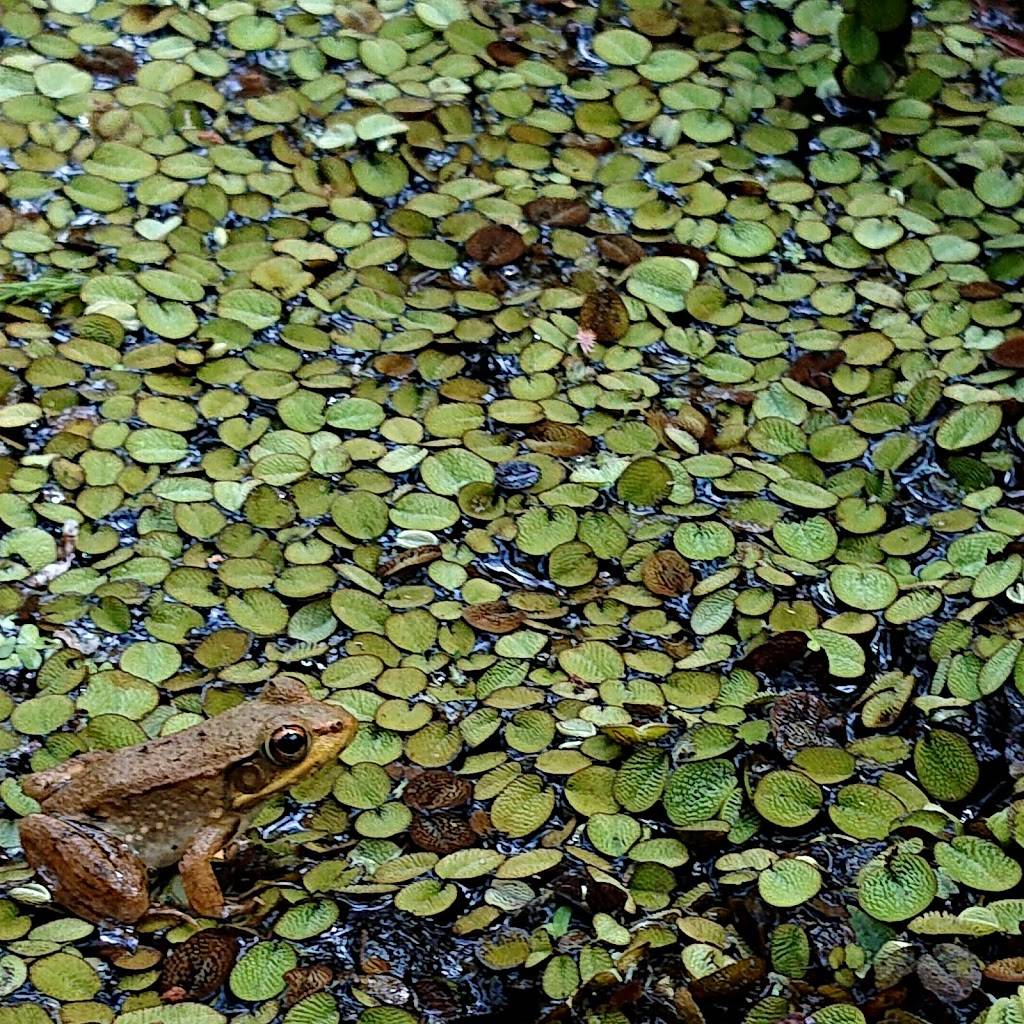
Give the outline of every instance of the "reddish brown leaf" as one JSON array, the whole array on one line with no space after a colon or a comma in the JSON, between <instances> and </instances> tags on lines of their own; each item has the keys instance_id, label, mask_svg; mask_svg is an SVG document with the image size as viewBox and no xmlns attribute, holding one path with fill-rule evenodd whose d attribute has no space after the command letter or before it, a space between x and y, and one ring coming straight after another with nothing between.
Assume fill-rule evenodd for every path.
<instances>
[{"instance_id":1,"label":"reddish brown leaf","mask_svg":"<svg viewBox=\"0 0 1024 1024\"><path fill-rule=\"evenodd\" d=\"M708 263L708 256L704 250L692 245L672 241L657 243L655 247L657 254L661 255L682 257L692 259L703 267Z\"/></svg>"},{"instance_id":2,"label":"reddish brown leaf","mask_svg":"<svg viewBox=\"0 0 1024 1024\"><path fill-rule=\"evenodd\" d=\"M477 809L470 814L468 823L475 836L482 837L489 835L493 830L492 821L489 812L484 809Z\"/></svg>"},{"instance_id":3,"label":"reddish brown leaf","mask_svg":"<svg viewBox=\"0 0 1024 1024\"><path fill-rule=\"evenodd\" d=\"M513 67L526 59L527 54L521 49L503 41L493 41L486 46L487 53L495 63L508 67Z\"/></svg>"},{"instance_id":4,"label":"reddish brown leaf","mask_svg":"<svg viewBox=\"0 0 1024 1024\"><path fill-rule=\"evenodd\" d=\"M512 632L520 627L527 618L524 612L511 608L505 601L494 601L465 607L462 612L462 618L474 628L493 634L502 634Z\"/></svg>"},{"instance_id":5,"label":"reddish brown leaf","mask_svg":"<svg viewBox=\"0 0 1024 1024\"><path fill-rule=\"evenodd\" d=\"M409 829L410 840L419 848L442 856L474 846L477 838L476 834L465 819L455 814L443 813L429 816L420 814L415 817Z\"/></svg>"},{"instance_id":6,"label":"reddish brown leaf","mask_svg":"<svg viewBox=\"0 0 1024 1024\"><path fill-rule=\"evenodd\" d=\"M412 357L406 354L389 353L375 358L373 362L374 369L386 376L394 378L403 378L408 376L416 370L416 362Z\"/></svg>"},{"instance_id":7,"label":"reddish brown leaf","mask_svg":"<svg viewBox=\"0 0 1024 1024\"><path fill-rule=\"evenodd\" d=\"M795 360L789 371L789 376L799 383L822 390L828 389L831 385L830 374L846 360L843 352L836 351L824 353L814 352L806 353Z\"/></svg>"},{"instance_id":8,"label":"reddish brown leaf","mask_svg":"<svg viewBox=\"0 0 1024 1024\"><path fill-rule=\"evenodd\" d=\"M136 59L130 51L119 46L99 46L88 52L80 52L71 60L75 66L92 74L107 76L123 82L134 79L138 67Z\"/></svg>"},{"instance_id":9,"label":"reddish brown leaf","mask_svg":"<svg viewBox=\"0 0 1024 1024\"><path fill-rule=\"evenodd\" d=\"M1005 292L1005 287L998 282L986 281L975 281L960 285L959 292L961 297L971 300L986 300L1000 297Z\"/></svg>"},{"instance_id":10,"label":"reddish brown leaf","mask_svg":"<svg viewBox=\"0 0 1024 1024\"><path fill-rule=\"evenodd\" d=\"M610 288L605 288L586 296L580 314L580 325L583 330L591 332L596 340L602 342L615 342L625 335L629 328L629 316L625 304L617 292Z\"/></svg>"},{"instance_id":11,"label":"reddish brown leaf","mask_svg":"<svg viewBox=\"0 0 1024 1024\"><path fill-rule=\"evenodd\" d=\"M423 545L405 550L379 565L378 572L381 577L386 578L431 562L441 557L441 548L436 545Z\"/></svg>"},{"instance_id":12,"label":"reddish brown leaf","mask_svg":"<svg viewBox=\"0 0 1024 1024\"><path fill-rule=\"evenodd\" d=\"M489 224L477 230L466 242L466 252L473 259L487 267L503 266L519 260L525 252L525 244L521 235L513 229L505 225Z\"/></svg>"},{"instance_id":13,"label":"reddish brown leaf","mask_svg":"<svg viewBox=\"0 0 1024 1024\"><path fill-rule=\"evenodd\" d=\"M158 982L158 988L164 1000L170 1002L203 1000L215 994L225 983L236 961L241 943L240 935L227 929L214 928L195 933L171 951L164 963Z\"/></svg>"},{"instance_id":14,"label":"reddish brown leaf","mask_svg":"<svg viewBox=\"0 0 1024 1024\"><path fill-rule=\"evenodd\" d=\"M990 359L998 366L1006 368L1019 369L1024 368L1024 333L1019 333L1010 336L994 349L988 353Z\"/></svg>"},{"instance_id":15,"label":"reddish brown leaf","mask_svg":"<svg viewBox=\"0 0 1024 1024\"><path fill-rule=\"evenodd\" d=\"M270 79L258 66L248 66L240 69L234 77L240 96L247 98L261 97L273 91Z\"/></svg>"},{"instance_id":16,"label":"reddish brown leaf","mask_svg":"<svg viewBox=\"0 0 1024 1024\"><path fill-rule=\"evenodd\" d=\"M706 1020L689 989L685 987L679 987L673 993L673 1005L683 1024L706 1024Z\"/></svg>"},{"instance_id":17,"label":"reddish brown leaf","mask_svg":"<svg viewBox=\"0 0 1024 1024\"><path fill-rule=\"evenodd\" d=\"M694 577L689 564L679 553L671 550L666 550L653 553L642 564L641 572L644 585L653 593L663 596L677 596L689 592L694 584Z\"/></svg>"},{"instance_id":18,"label":"reddish brown leaf","mask_svg":"<svg viewBox=\"0 0 1024 1024\"><path fill-rule=\"evenodd\" d=\"M643 247L627 235L612 235L599 237L596 242L596 246L602 257L611 263L622 266L627 266L640 261L645 255Z\"/></svg>"},{"instance_id":19,"label":"reddish brown leaf","mask_svg":"<svg viewBox=\"0 0 1024 1024\"><path fill-rule=\"evenodd\" d=\"M996 960L986 965L983 971L984 975L990 979L1002 982L1016 984L1024 983L1024 955Z\"/></svg>"},{"instance_id":20,"label":"reddish brown leaf","mask_svg":"<svg viewBox=\"0 0 1024 1024\"><path fill-rule=\"evenodd\" d=\"M765 976L767 969L765 961L755 955L738 961L710 974L694 980L690 985L690 991L697 1001L708 998L739 998L744 990L760 982Z\"/></svg>"},{"instance_id":21,"label":"reddish brown leaf","mask_svg":"<svg viewBox=\"0 0 1024 1024\"><path fill-rule=\"evenodd\" d=\"M445 770L427 770L412 778L408 783L402 795L403 801L409 806L417 810L441 810L454 808L468 802L472 794L472 786L467 780Z\"/></svg>"},{"instance_id":22,"label":"reddish brown leaf","mask_svg":"<svg viewBox=\"0 0 1024 1024\"><path fill-rule=\"evenodd\" d=\"M795 691L780 695L773 703L770 714L770 723L776 744L783 753L792 756L800 747L822 745L828 742L828 722L832 714L830 707L822 700L809 692Z\"/></svg>"},{"instance_id":23,"label":"reddish brown leaf","mask_svg":"<svg viewBox=\"0 0 1024 1024\"><path fill-rule=\"evenodd\" d=\"M544 197L525 203L524 212L528 220L535 223L558 227L577 227L586 224L589 219L590 211L584 200Z\"/></svg>"},{"instance_id":24,"label":"reddish brown leaf","mask_svg":"<svg viewBox=\"0 0 1024 1024\"><path fill-rule=\"evenodd\" d=\"M461 1015L462 1004L459 998L459 989L454 982L441 978L424 978L414 982L413 987L420 1009L429 1011L444 1020L458 1020Z\"/></svg>"},{"instance_id":25,"label":"reddish brown leaf","mask_svg":"<svg viewBox=\"0 0 1024 1024\"><path fill-rule=\"evenodd\" d=\"M763 185L753 180L745 179L739 179L728 183L726 187L729 194L734 195L752 197L760 197L765 195L766 191Z\"/></svg>"},{"instance_id":26,"label":"reddish brown leaf","mask_svg":"<svg viewBox=\"0 0 1024 1024\"><path fill-rule=\"evenodd\" d=\"M799 631L786 631L772 635L752 650L740 661L740 666L771 675L787 667L807 651L808 643L806 634Z\"/></svg>"},{"instance_id":27,"label":"reddish brown leaf","mask_svg":"<svg viewBox=\"0 0 1024 1024\"><path fill-rule=\"evenodd\" d=\"M334 981L334 972L330 965L323 963L318 963L305 966L300 966L285 972L283 976L287 985L283 1001L284 1007L289 1008L303 999L327 988Z\"/></svg>"},{"instance_id":28,"label":"reddish brown leaf","mask_svg":"<svg viewBox=\"0 0 1024 1024\"><path fill-rule=\"evenodd\" d=\"M531 449L556 457L572 457L587 454L594 445L591 437L582 430L576 427L551 421L544 421L533 428L532 433L536 439L526 442Z\"/></svg>"},{"instance_id":29,"label":"reddish brown leaf","mask_svg":"<svg viewBox=\"0 0 1024 1024\"><path fill-rule=\"evenodd\" d=\"M993 40L993 42L1005 52L1015 56L1024 56L1024 38L1019 36L983 28L982 30Z\"/></svg>"}]
</instances>

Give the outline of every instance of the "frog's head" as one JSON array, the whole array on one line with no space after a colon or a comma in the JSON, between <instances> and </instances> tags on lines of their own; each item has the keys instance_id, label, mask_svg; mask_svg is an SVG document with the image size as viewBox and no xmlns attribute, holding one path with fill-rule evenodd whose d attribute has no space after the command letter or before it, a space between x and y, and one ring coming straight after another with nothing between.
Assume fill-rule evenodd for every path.
<instances>
[{"instance_id":1,"label":"frog's head","mask_svg":"<svg viewBox=\"0 0 1024 1024\"><path fill-rule=\"evenodd\" d=\"M302 682L283 675L270 682L253 705L255 733L251 738L254 749L252 756L233 766L229 778L232 805L235 809L244 810L291 786L320 768L334 762L342 750L352 742L357 730L357 720L341 707L313 698Z\"/></svg>"}]
</instances>

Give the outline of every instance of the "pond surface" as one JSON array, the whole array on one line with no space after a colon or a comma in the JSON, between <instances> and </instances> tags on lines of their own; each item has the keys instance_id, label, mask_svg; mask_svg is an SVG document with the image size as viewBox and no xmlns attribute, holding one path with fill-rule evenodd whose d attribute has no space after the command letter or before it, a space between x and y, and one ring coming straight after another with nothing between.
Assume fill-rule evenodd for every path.
<instances>
[{"instance_id":1,"label":"pond surface","mask_svg":"<svg viewBox=\"0 0 1024 1024\"><path fill-rule=\"evenodd\" d=\"M239 0L204 5L42 0L3 6L0 38L0 1024L410 1024L511 1022L819 1024L1001 1022L1023 1017L1024 675L1024 327L1024 31L1013 8L946 0L912 11L898 0L695 3L354 2ZM21 859L18 820L40 809L20 780L88 752L114 751L180 732L257 695L281 675L353 714L360 731L337 760L271 797L214 867L227 897L252 903L227 923L192 915L174 869L152 877L154 901L178 911L131 927L70 916Z\"/></svg>"}]
</instances>

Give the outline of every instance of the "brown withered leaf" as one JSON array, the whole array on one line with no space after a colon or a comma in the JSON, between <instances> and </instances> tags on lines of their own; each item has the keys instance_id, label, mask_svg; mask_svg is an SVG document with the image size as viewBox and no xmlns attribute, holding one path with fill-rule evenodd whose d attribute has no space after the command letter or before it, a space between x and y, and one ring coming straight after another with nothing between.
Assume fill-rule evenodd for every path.
<instances>
[{"instance_id":1,"label":"brown withered leaf","mask_svg":"<svg viewBox=\"0 0 1024 1024\"><path fill-rule=\"evenodd\" d=\"M89 52L81 51L70 61L77 67L92 74L107 76L123 82L134 79L138 66L136 59L130 51L119 46L105 45L96 47Z\"/></svg>"},{"instance_id":2,"label":"brown withered leaf","mask_svg":"<svg viewBox=\"0 0 1024 1024\"><path fill-rule=\"evenodd\" d=\"M379 975L391 972L392 966L390 962L382 957L374 955L369 955L361 959L360 966L361 972L365 975ZM367 934L363 931L362 935L364 939L368 938Z\"/></svg>"},{"instance_id":3,"label":"brown withered leaf","mask_svg":"<svg viewBox=\"0 0 1024 1024\"><path fill-rule=\"evenodd\" d=\"M593 446L593 439L578 427L551 421L543 421L532 429L533 438L525 443L533 450L555 457L572 457L587 454Z\"/></svg>"},{"instance_id":4,"label":"brown withered leaf","mask_svg":"<svg viewBox=\"0 0 1024 1024\"><path fill-rule=\"evenodd\" d=\"M580 327L592 333L598 342L614 342L623 337L629 329L629 315L625 304L617 292L610 288L604 288L586 296L580 314Z\"/></svg>"},{"instance_id":5,"label":"brown withered leaf","mask_svg":"<svg viewBox=\"0 0 1024 1024\"><path fill-rule=\"evenodd\" d=\"M762 643L750 650L740 663L740 667L763 672L770 675L782 670L806 653L808 646L807 635L799 631L785 631L770 636Z\"/></svg>"},{"instance_id":6,"label":"brown withered leaf","mask_svg":"<svg viewBox=\"0 0 1024 1024\"><path fill-rule=\"evenodd\" d=\"M1014 984L1024 983L1024 955L999 959L988 963L983 970L985 977L996 981Z\"/></svg>"},{"instance_id":7,"label":"brown withered leaf","mask_svg":"<svg viewBox=\"0 0 1024 1024\"><path fill-rule=\"evenodd\" d=\"M765 187L759 182L749 179L738 179L724 184L727 194L752 197L760 197L766 194Z\"/></svg>"},{"instance_id":8,"label":"brown withered leaf","mask_svg":"<svg viewBox=\"0 0 1024 1024\"><path fill-rule=\"evenodd\" d=\"M731 402L745 407L751 405L756 397L754 392L742 388L726 387L720 387L716 385L707 385L702 390L701 395L702 403L708 408L712 408L720 402Z\"/></svg>"},{"instance_id":9,"label":"brown withered leaf","mask_svg":"<svg viewBox=\"0 0 1024 1024\"><path fill-rule=\"evenodd\" d=\"M325 963L316 963L308 965L296 967L284 973L286 988L283 1000L283 1004L286 1009L305 998L327 988L334 981L334 972L332 967Z\"/></svg>"},{"instance_id":10,"label":"brown withered leaf","mask_svg":"<svg viewBox=\"0 0 1024 1024\"><path fill-rule=\"evenodd\" d=\"M813 694L805 691L794 691L779 695L772 704L769 719L775 741L779 749L789 756L793 756L801 747L831 744L828 728L832 712L828 704Z\"/></svg>"},{"instance_id":11,"label":"brown withered leaf","mask_svg":"<svg viewBox=\"0 0 1024 1024\"><path fill-rule=\"evenodd\" d=\"M1016 333L1008 337L999 345L987 353L990 360L998 366L1006 368L1019 369L1024 368L1024 333Z\"/></svg>"},{"instance_id":12,"label":"brown withered leaf","mask_svg":"<svg viewBox=\"0 0 1024 1024\"><path fill-rule=\"evenodd\" d=\"M403 551L378 566L378 572L381 577L386 578L432 562L441 557L441 548L436 545L421 545Z\"/></svg>"},{"instance_id":13,"label":"brown withered leaf","mask_svg":"<svg viewBox=\"0 0 1024 1024\"><path fill-rule=\"evenodd\" d=\"M413 373L416 368L416 360L407 354L388 353L374 358L373 367L380 373L391 378L403 378Z\"/></svg>"},{"instance_id":14,"label":"brown withered leaf","mask_svg":"<svg viewBox=\"0 0 1024 1024\"><path fill-rule=\"evenodd\" d=\"M673 1005L683 1024L706 1024L706 1020L689 989L685 987L679 987L673 993Z\"/></svg>"},{"instance_id":15,"label":"brown withered leaf","mask_svg":"<svg viewBox=\"0 0 1024 1024\"><path fill-rule=\"evenodd\" d=\"M488 224L477 230L466 242L466 252L470 257L486 267L498 267L513 263L520 259L525 251L525 244L521 235L511 227L498 224Z\"/></svg>"},{"instance_id":16,"label":"brown withered leaf","mask_svg":"<svg viewBox=\"0 0 1024 1024\"><path fill-rule=\"evenodd\" d=\"M756 956L751 956L735 962L709 975L696 979L690 983L690 991L696 1000L710 999L737 998L742 995L744 990L760 982L766 976L767 966L764 960Z\"/></svg>"},{"instance_id":17,"label":"brown withered leaf","mask_svg":"<svg viewBox=\"0 0 1024 1024\"><path fill-rule=\"evenodd\" d=\"M469 816L468 823L470 828L476 836L481 837L487 836L491 834L493 830L493 825L489 812L484 809L478 809L471 812Z\"/></svg>"},{"instance_id":18,"label":"brown withered leaf","mask_svg":"<svg viewBox=\"0 0 1024 1024\"><path fill-rule=\"evenodd\" d=\"M845 361L845 355L842 351L822 352L808 352L797 358L792 365L788 374L791 378L799 383L813 387L819 390L828 390L831 386L830 374Z\"/></svg>"},{"instance_id":19,"label":"brown withered leaf","mask_svg":"<svg viewBox=\"0 0 1024 1024\"><path fill-rule=\"evenodd\" d=\"M462 616L465 621L475 628L493 634L502 634L512 632L521 626L527 617L524 612L510 607L505 601L500 600L463 607Z\"/></svg>"},{"instance_id":20,"label":"brown withered leaf","mask_svg":"<svg viewBox=\"0 0 1024 1024\"><path fill-rule=\"evenodd\" d=\"M689 592L693 587L695 579L689 564L677 551L665 550L651 554L642 564L641 571L644 585L653 593L666 597L677 596Z\"/></svg>"},{"instance_id":21,"label":"brown withered leaf","mask_svg":"<svg viewBox=\"0 0 1024 1024\"><path fill-rule=\"evenodd\" d=\"M686 640L676 641L665 639L660 643L663 649L669 656L676 660L680 660L692 654L694 650L694 646L692 642Z\"/></svg>"},{"instance_id":22,"label":"brown withered leaf","mask_svg":"<svg viewBox=\"0 0 1024 1024\"><path fill-rule=\"evenodd\" d=\"M654 244L654 251L659 255L688 258L693 260L702 267L708 264L708 254L702 249L689 244L672 241L665 241Z\"/></svg>"},{"instance_id":23,"label":"brown withered leaf","mask_svg":"<svg viewBox=\"0 0 1024 1024\"><path fill-rule=\"evenodd\" d=\"M410 840L419 848L442 856L471 847L476 843L477 835L464 818L452 813L441 813L428 816L423 814L415 815L409 829Z\"/></svg>"},{"instance_id":24,"label":"brown withered leaf","mask_svg":"<svg viewBox=\"0 0 1024 1024\"><path fill-rule=\"evenodd\" d=\"M424 978L413 982L413 989L420 1009L428 1011L445 1020L455 1020L460 1017L462 1006L457 985L453 982L442 978Z\"/></svg>"},{"instance_id":25,"label":"brown withered leaf","mask_svg":"<svg viewBox=\"0 0 1024 1024\"><path fill-rule=\"evenodd\" d=\"M195 933L172 950L165 961L158 980L158 990L165 1001L172 1002L204 1000L216 993L225 983L237 959L241 944L241 935L229 929L213 928Z\"/></svg>"},{"instance_id":26,"label":"brown withered leaf","mask_svg":"<svg viewBox=\"0 0 1024 1024\"><path fill-rule=\"evenodd\" d=\"M684 404L678 408L671 417L662 410L648 410L645 414L645 421L664 438L666 443L676 443L666 434L666 427L671 426L684 431L704 445L711 445L715 439L715 431L711 420L692 405Z\"/></svg>"},{"instance_id":27,"label":"brown withered leaf","mask_svg":"<svg viewBox=\"0 0 1024 1024\"><path fill-rule=\"evenodd\" d=\"M371 36L379 30L384 22L384 17L379 11L369 5L340 6L337 17L344 28L360 35Z\"/></svg>"},{"instance_id":28,"label":"brown withered leaf","mask_svg":"<svg viewBox=\"0 0 1024 1024\"><path fill-rule=\"evenodd\" d=\"M409 806L417 810L443 810L458 807L468 802L472 794L472 785L466 780L449 771L439 769L423 771L408 782L402 795L403 801Z\"/></svg>"},{"instance_id":29,"label":"brown withered leaf","mask_svg":"<svg viewBox=\"0 0 1024 1024\"><path fill-rule=\"evenodd\" d=\"M239 95L244 98L254 98L263 96L273 91L273 86L267 74L260 67L252 65L243 67L236 72L234 79Z\"/></svg>"},{"instance_id":30,"label":"brown withered leaf","mask_svg":"<svg viewBox=\"0 0 1024 1024\"><path fill-rule=\"evenodd\" d=\"M590 209L584 200L563 198L543 197L527 202L523 209L527 219L533 223L557 227L578 227L587 223L590 215Z\"/></svg>"},{"instance_id":31,"label":"brown withered leaf","mask_svg":"<svg viewBox=\"0 0 1024 1024\"><path fill-rule=\"evenodd\" d=\"M627 235L611 235L599 237L596 241L596 246L602 257L610 263L622 266L629 266L643 259L645 254L643 247Z\"/></svg>"},{"instance_id":32,"label":"brown withered leaf","mask_svg":"<svg viewBox=\"0 0 1024 1024\"><path fill-rule=\"evenodd\" d=\"M998 298L1006 291L1005 286L997 282L989 281L972 281L960 285L958 290L961 297L970 300L981 300Z\"/></svg>"},{"instance_id":33,"label":"brown withered leaf","mask_svg":"<svg viewBox=\"0 0 1024 1024\"><path fill-rule=\"evenodd\" d=\"M996 31L992 29L984 28L982 30L1000 49L1009 54L1019 57L1024 56L1024 38L1014 33Z\"/></svg>"},{"instance_id":34,"label":"brown withered leaf","mask_svg":"<svg viewBox=\"0 0 1024 1024\"><path fill-rule=\"evenodd\" d=\"M497 40L488 44L486 48L487 55L496 63L506 67L512 67L520 63L527 58L527 54L522 49L504 41Z\"/></svg>"},{"instance_id":35,"label":"brown withered leaf","mask_svg":"<svg viewBox=\"0 0 1024 1024\"><path fill-rule=\"evenodd\" d=\"M584 150L596 156L602 156L616 149L614 140L590 134L582 135L570 132L560 137L561 144L565 146Z\"/></svg>"}]
</instances>

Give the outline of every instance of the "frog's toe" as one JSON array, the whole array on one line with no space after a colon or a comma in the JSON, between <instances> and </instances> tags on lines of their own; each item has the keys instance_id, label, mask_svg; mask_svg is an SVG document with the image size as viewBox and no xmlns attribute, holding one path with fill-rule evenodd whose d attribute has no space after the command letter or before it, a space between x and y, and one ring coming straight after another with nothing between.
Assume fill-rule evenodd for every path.
<instances>
[{"instance_id":1,"label":"frog's toe","mask_svg":"<svg viewBox=\"0 0 1024 1024\"><path fill-rule=\"evenodd\" d=\"M253 914L257 909L260 903L255 899L241 899L243 900L230 901L225 903L221 916L225 918L240 916L247 916Z\"/></svg>"}]
</instances>

